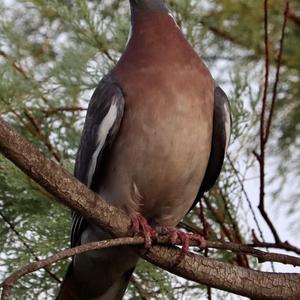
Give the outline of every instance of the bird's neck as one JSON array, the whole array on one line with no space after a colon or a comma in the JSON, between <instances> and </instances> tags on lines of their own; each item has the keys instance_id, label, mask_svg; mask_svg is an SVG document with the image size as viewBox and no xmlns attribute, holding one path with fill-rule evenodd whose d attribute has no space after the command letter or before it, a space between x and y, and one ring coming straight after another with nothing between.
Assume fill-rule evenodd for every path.
<instances>
[{"instance_id":1,"label":"bird's neck","mask_svg":"<svg viewBox=\"0 0 300 300\"><path fill-rule=\"evenodd\" d=\"M167 6L165 2L165 0L130 0L131 12L132 16L133 16L138 13L147 13L157 11L163 12L167 12L169 11Z\"/></svg>"},{"instance_id":2,"label":"bird's neck","mask_svg":"<svg viewBox=\"0 0 300 300\"><path fill-rule=\"evenodd\" d=\"M174 30L178 31L178 26L175 21L168 9L164 10L160 10L142 11L142 10L132 13L131 20L131 30L129 38L129 41L132 36L138 37L144 36L142 40L147 40L152 37L159 35L163 36L167 38L166 34L170 33Z\"/></svg>"},{"instance_id":3,"label":"bird's neck","mask_svg":"<svg viewBox=\"0 0 300 300\"><path fill-rule=\"evenodd\" d=\"M182 49L187 47L180 47L185 40L178 26L172 16L167 12L156 11L151 13L134 15L131 29L125 51L114 69L114 73L122 72L123 69L128 70L134 66L139 69L148 68L153 64L171 64L175 61L177 61L184 57Z\"/></svg>"}]
</instances>

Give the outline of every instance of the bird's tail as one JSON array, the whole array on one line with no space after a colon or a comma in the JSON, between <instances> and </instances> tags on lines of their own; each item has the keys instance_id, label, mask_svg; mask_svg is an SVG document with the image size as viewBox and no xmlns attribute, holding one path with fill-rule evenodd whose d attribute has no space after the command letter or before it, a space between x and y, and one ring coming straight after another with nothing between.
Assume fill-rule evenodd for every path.
<instances>
[{"instance_id":1,"label":"bird's tail","mask_svg":"<svg viewBox=\"0 0 300 300\"><path fill-rule=\"evenodd\" d=\"M59 292L55 300L74 300L77 299L72 296L72 282L71 278L72 268L72 262L68 267L68 269L63 280L62 284L61 284Z\"/></svg>"},{"instance_id":2,"label":"bird's tail","mask_svg":"<svg viewBox=\"0 0 300 300\"><path fill-rule=\"evenodd\" d=\"M98 300L122 300L134 269L135 265L131 268L123 273L117 275L119 276L115 276L113 281L111 280L107 280L106 276L109 277L110 269L111 265L110 263L103 265L97 265L96 268L101 268L100 270L98 269L95 273L92 269L91 272L92 276L88 275L86 276L90 280L82 282L82 277L78 279L78 275L79 270L74 270L74 266L73 261L69 266L66 274L57 296L56 300L91 300L89 299Z\"/></svg>"}]
</instances>

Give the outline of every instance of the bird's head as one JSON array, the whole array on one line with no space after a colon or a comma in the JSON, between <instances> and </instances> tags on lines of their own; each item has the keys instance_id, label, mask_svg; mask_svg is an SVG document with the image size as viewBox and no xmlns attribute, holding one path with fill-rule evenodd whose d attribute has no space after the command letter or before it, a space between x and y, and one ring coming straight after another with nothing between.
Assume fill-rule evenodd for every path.
<instances>
[{"instance_id":1,"label":"bird's head","mask_svg":"<svg viewBox=\"0 0 300 300\"><path fill-rule=\"evenodd\" d=\"M166 11L168 10L165 0L129 0L132 10L140 9L143 10L151 10L151 11L155 10L159 10Z\"/></svg>"}]
</instances>

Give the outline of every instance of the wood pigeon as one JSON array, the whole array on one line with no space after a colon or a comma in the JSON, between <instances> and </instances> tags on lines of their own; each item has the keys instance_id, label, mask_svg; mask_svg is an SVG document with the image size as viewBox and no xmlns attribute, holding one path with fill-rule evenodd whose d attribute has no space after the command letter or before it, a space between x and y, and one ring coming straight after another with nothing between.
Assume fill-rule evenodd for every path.
<instances>
[{"instance_id":1,"label":"wood pigeon","mask_svg":"<svg viewBox=\"0 0 300 300\"><path fill-rule=\"evenodd\" d=\"M131 31L125 51L116 65L99 83L90 101L75 165L75 176L81 181L111 204L126 211L132 218L136 231L141 225L146 235L150 225L154 228L161 226L173 229L203 194L212 187L220 173L229 139L231 122L229 103L225 93L217 86L208 69L185 38L170 13L164 0L130 0L131 12ZM59 292L57 300L113 300L122 299L138 258L137 254L129 247L124 246L76 255L71 262ZM109 234L74 212L71 241L72 247L84 243L112 238Z\"/></svg>"}]
</instances>

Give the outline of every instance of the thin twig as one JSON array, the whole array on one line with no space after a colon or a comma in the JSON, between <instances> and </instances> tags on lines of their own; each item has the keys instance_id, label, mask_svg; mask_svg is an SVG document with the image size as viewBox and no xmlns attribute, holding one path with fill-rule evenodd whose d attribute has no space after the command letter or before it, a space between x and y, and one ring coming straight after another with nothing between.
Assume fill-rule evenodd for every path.
<instances>
[{"instance_id":1,"label":"thin twig","mask_svg":"<svg viewBox=\"0 0 300 300\"><path fill-rule=\"evenodd\" d=\"M46 116L44 117L49 117L49 116L61 113L68 112L76 112L85 111L88 109L81 107L58 107L60 108L55 108L46 110L42 110L42 113Z\"/></svg>"},{"instance_id":2,"label":"thin twig","mask_svg":"<svg viewBox=\"0 0 300 300\"><path fill-rule=\"evenodd\" d=\"M31 273L66 258L82 253L94 250L123 245L140 245L144 243L144 237L128 237L126 238L120 238L109 240L94 242L72 248L66 249L55 254L46 259L33 262L28 265L23 267L12 274L7 278L4 281L0 286L3 288L1 300L8 300L11 290L15 284L19 279L27 274ZM267 253L265 252L246 245L242 245L234 243L227 243L215 241L207 241L207 247L209 248L230 250L237 253L249 254L258 258L260 262L273 261L296 266L300 266L300 258L274 253ZM156 242L161 245L169 245L169 237L159 236ZM182 241L178 240L177 239L176 244L180 245ZM191 241L191 245L197 246L197 243Z\"/></svg>"},{"instance_id":3,"label":"thin twig","mask_svg":"<svg viewBox=\"0 0 300 300\"><path fill-rule=\"evenodd\" d=\"M0 215L1 217L8 226L12 232L13 231L15 233L19 240L29 252L36 261L40 261L40 260L34 252L30 246L24 239L24 238L21 234L4 214L0 211ZM44 267L44 269L49 275L51 277L59 283L61 283L62 282L60 278L55 274L47 267Z\"/></svg>"},{"instance_id":4,"label":"thin twig","mask_svg":"<svg viewBox=\"0 0 300 300\"><path fill-rule=\"evenodd\" d=\"M220 226L222 232L223 232L230 242L234 242L234 238L231 233L231 232L227 227L224 222L224 217L220 215L220 214L211 204L209 200L205 195L203 198L207 207L213 215L215 218L217 222Z\"/></svg>"},{"instance_id":5,"label":"thin twig","mask_svg":"<svg viewBox=\"0 0 300 300\"><path fill-rule=\"evenodd\" d=\"M288 13L288 18L293 21L296 25L300 26L300 16L296 15L295 12L294 12L291 10L289 10Z\"/></svg>"},{"instance_id":6,"label":"thin twig","mask_svg":"<svg viewBox=\"0 0 300 300\"><path fill-rule=\"evenodd\" d=\"M271 125L275 107L275 103L277 98L277 89L279 81L280 71L282 60L283 49L284 45L285 33L286 28L289 9L289 1L287 0L286 3L284 13L284 19L281 31L280 44L279 51L277 59L276 73L274 86L273 88L273 92L272 96L271 105L267 122L266 130L264 139L264 143L266 144L268 140L270 132Z\"/></svg>"},{"instance_id":7,"label":"thin twig","mask_svg":"<svg viewBox=\"0 0 300 300\"><path fill-rule=\"evenodd\" d=\"M253 243L247 244L248 245L252 247L266 248L281 249L286 251L293 252L299 255L300 255L300 248L296 247L297 246L292 245L287 241L278 243L274 243L262 242L258 240L254 240Z\"/></svg>"},{"instance_id":8,"label":"thin twig","mask_svg":"<svg viewBox=\"0 0 300 300\"><path fill-rule=\"evenodd\" d=\"M50 141L44 134L40 128L37 121L35 119L30 113L26 107L25 106L24 111L26 117L33 126L34 129L37 136L44 144L45 145L56 160L56 161L60 163L61 162L61 158L59 153L57 149L54 148ZM14 68L26 81L29 81L33 78L28 73L21 65L10 58L8 54L7 54L2 50L0 50L0 55L4 57L7 61L9 61ZM45 96L41 95L41 99L49 106L49 102L47 98Z\"/></svg>"},{"instance_id":9,"label":"thin twig","mask_svg":"<svg viewBox=\"0 0 300 300\"><path fill-rule=\"evenodd\" d=\"M74 248L66 249L53 255L46 259L34 262L18 270L9 276L1 285L3 288L1 298L1 300L8 300L11 290L15 284L19 279L27 274L31 273L63 259L82 253L89 251L111 247L123 245L136 245L144 243L144 238L140 237L135 237L133 238L122 238L91 243L82 245Z\"/></svg>"},{"instance_id":10,"label":"thin twig","mask_svg":"<svg viewBox=\"0 0 300 300\"><path fill-rule=\"evenodd\" d=\"M265 240L261 229L255 213L252 204L246 191L243 183L240 177L239 171L236 169L233 162L229 156L227 156L227 158L234 172L239 183L243 194L247 202L253 218L262 240L263 241Z\"/></svg>"},{"instance_id":11,"label":"thin twig","mask_svg":"<svg viewBox=\"0 0 300 300\"><path fill-rule=\"evenodd\" d=\"M21 65L16 62L15 62L11 60L10 59L8 55L2 50L0 50L0 55L6 59L6 60L10 60L10 61L12 65L15 69L16 70L25 78L23 79L29 80L30 78L27 73L21 66Z\"/></svg>"},{"instance_id":12,"label":"thin twig","mask_svg":"<svg viewBox=\"0 0 300 300\"><path fill-rule=\"evenodd\" d=\"M223 201L225 210L227 214L233 229L234 234L235 242L242 243L242 238L239 230L238 225L233 217L231 213L226 199L224 195L220 189L219 188L219 193ZM238 254L237 256L237 260L239 264L239 265L244 267L249 268L249 263L247 258L248 257L242 254Z\"/></svg>"},{"instance_id":13,"label":"thin twig","mask_svg":"<svg viewBox=\"0 0 300 300\"><path fill-rule=\"evenodd\" d=\"M141 300L148 300L150 295L141 285L138 281L135 274L133 274L130 280L130 281L135 288L138 292L140 296Z\"/></svg>"},{"instance_id":14,"label":"thin twig","mask_svg":"<svg viewBox=\"0 0 300 300\"><path fill-rule=\"evenodd\" d=\"M9 57L9 55L2 50L0 50L0 55L4 57L7 61L9 61L15 70L27 81L29 81L33 79L31 75L29 75L29 72L23 67L18 63L14 61L14 60ZM40 95L42 100L49 106L49 102L47 98L43 95Z\"/></svg>"},{"instance_id":15,"label":"thin twig","mask_svg":"<svg viewBox=\"0 0 300 300\"><path fill-rule=\"evenodd\" d=\"M59 151L54 147L50 141L44 134L42 131L38 122L26 108L25 107L24 112L26 117L33 127L35 131L37 136L44 144L47 148L50 153L51 153L58 163L62 162L61 161L61 157Z\"/></svg>"},{"instance_id":16,"label":"thin twig","mask_svg":"<svg viewBox=\"0 0 300 300\"><path fill-rule=\"evenodd\" d=\"M275 242L279 243L281 242L278 234L276 230L265 209L265 152L266 148L265 131L265 118L267 102L267 98L269 83L269 46L268 23L268 0L264 0L264 27L265 59L265 73L264 88L262 102L262 109L260 119L260 155L254 154L258 159L260 171L260 186L259 203L258 207L262 216L269 227L273 235Z\"/></svg>"},{"instance_id":17,"label":"thin twig","mask_svg":"<svg viewBox=\"0 0 300 300\"><path fill-rule=\"evenodd\" d=\"M199 201L200 207L200 212L199 214L200 218L203 228L203 235L205 239L208 239L208 222L205 216L204 211L203 199L201 197ZM207 249L205 252L207 256Z\"/></svg>"},{"instance_id":18,"label":"thin twig","mask_svg":"<svg viewBox=\"0 0 300 300\"><path fill-rule=\"evenodd\" d=\"M208 239L208 223L204 213L204 209L203 200L201 197L199 201L200 209L199 215L203 228L203 234L205 239ZM209 286L207 286L207 299L210 300L212 299L211 287ZM209 250L207 247L204 251L204 255L205 257L209 257Z\"/></svg>"}]
</instances>

